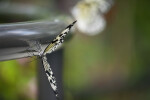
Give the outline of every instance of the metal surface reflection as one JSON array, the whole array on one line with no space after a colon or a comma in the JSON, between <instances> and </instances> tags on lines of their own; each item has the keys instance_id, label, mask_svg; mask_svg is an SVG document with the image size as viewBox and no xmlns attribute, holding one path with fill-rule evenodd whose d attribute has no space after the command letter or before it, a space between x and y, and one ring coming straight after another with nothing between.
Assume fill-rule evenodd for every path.
<instances>
[{"instance_id":1,"label":"metal surface reflection","mask_svg":"<svg viewBox=\"0 0 150 100\"><path fill-rule=\"evenodd\" d=\"M47 41L51 42L54 38L55 37L65 28L65 24L63 22L59 21L45 20L46 21L36 22L27 22L23 23L5 24L1 24L0 27L0 61L14 59L25 57L28 57L32 55L28 55L28 52L32 52L35 51L36 53L36 50L37 49L33 48L27 50L27 48L30 48L29 40L31 42L40 42L42 45L43 46L47 44Z\"/></svg>"}]
</instances>

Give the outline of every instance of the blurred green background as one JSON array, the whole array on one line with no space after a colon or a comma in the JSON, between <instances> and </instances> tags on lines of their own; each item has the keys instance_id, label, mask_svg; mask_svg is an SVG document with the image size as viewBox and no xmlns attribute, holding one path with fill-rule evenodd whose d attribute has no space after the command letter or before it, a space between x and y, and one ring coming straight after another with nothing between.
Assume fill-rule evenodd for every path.
<instances>
[{"instance_id":1,"label":"blurred green background","mask_svg":"<svg viewBox=\"0 0 150 100\"><path fill-rule=\"evenodd\" d=\"M64 59L63 79L64 87L64 100L150 100L150 61L150 11L149 13L150 5L150 1L146 0L116 0L115 3L111 9L105 16L107 22L107 26L104 31L100 34L95 36L87 36L83 34L78 31L75 31L74 37L69 41L65 43ZM37 100L36 62L29 64L23 64L29 59L23 59L15 61L17 60L6 61L0 62L0 100ZM17 2L33 4L37 5L41 7L45 7L52 8L58 11L58 13L69 14L72 6L78 1L74 0L29 0L4 0L2 1Z\"/></svg>"}]
</instances>

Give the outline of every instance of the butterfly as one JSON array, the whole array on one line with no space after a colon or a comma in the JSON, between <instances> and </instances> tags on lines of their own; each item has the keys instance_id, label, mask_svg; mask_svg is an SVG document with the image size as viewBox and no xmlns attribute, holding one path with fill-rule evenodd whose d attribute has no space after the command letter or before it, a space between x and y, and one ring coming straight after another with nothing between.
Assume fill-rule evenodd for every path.
<instances>
[{"instance_id":1,"label":"butterfly","mask_svg":"<svg viewBox=\"0 0 150 100\"><path fill-rule=\"evenodd\" d=\"M49 82L54 93L57 98L58 98L58 91L56 81L56 79L52 70L49 63L48 63L46 55L51 53L59 46L63 43L64 39L72 27L77 21L74 21L73 23L68 26L57 36L56 37L44 50L44 51L39 53L38 56L38 57L42 59L42 63L45 70L45 72L47 76Z\"/></svg>"}]
</instances>

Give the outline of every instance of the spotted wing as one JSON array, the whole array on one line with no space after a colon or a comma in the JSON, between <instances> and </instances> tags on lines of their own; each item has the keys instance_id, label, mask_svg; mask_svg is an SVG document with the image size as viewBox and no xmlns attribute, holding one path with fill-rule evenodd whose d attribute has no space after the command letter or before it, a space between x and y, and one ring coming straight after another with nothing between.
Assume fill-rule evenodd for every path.
<instances>
[{"instance_id":1,"label":"spotted wing","mask_svg":"<svg viewBox=\"0 0 150 100\"><path fill-rule=\"evenodd\" d=\"M46 54L48 54L54 51L59 45L63 43L64 39L64 38L68 33L71 28L76 22L75 20L73 23L66 27L64 31L60 32L62 33L60 34L47 46L42 54L41 58L42 56L42 59L44 68L49 81L52 88L57 98L58 96L58 91L57 93L58 89L57 91L56 78L55 79L54 75L50 67L50 65L47 61Z\"/></svg>"},{"instance_id":2,"label":"spotted wing","mask_svg":"<svg viewBox=\"0 0 150 100\"><path fill-rule=\"evenodd\" d=\"M55 93L55 94L58 99L58 92L57 88L56 79L53 73L49 63L48 62L46 56L43 56L42 59L43 64L46 74L48 78L48 80L52 88L54 93Z\"/></svg>"},{"instance_id":3,"label":"spotted wing","mask_svg":"<svg viewBox=\"0 0 150 100\"><path fill-rule=\"evenodd\" d=\"M65 28L65 30L64 30L51 42L46 48L43 53L43 55L47 55L45 54L50 53L54 51L59 45L63 43L65 36L67 35L71 28L76 22L75 20L74 22Z\"/></svg>"}]
</instances>

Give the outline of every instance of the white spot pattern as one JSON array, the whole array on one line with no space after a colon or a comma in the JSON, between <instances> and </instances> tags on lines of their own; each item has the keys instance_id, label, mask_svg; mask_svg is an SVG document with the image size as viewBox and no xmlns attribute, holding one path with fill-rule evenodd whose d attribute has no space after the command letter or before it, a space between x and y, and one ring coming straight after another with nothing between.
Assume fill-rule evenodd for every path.
<instances>
[{"instance_id":1,"label":"white spot pattern","mask_svg":"<svg viewBox=\"0 0 150 100\"><path fill-rule=\"evenodd\" d=\"M68 33L71 28L76 22L75 20L74 22L67 27L66 27L64 31L61 31L63 32L59 34L45 49L44 52L39 54L39 55L42 59L43 65L47 76L50 84L54 92L56 97L58 98L58 93L56 81L56 78L55 78L49 63L47 61L46 54L48 54L52 52L59 46L63 43L65 37Z\"/></svg>"}]
</instances>

